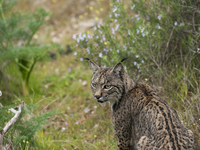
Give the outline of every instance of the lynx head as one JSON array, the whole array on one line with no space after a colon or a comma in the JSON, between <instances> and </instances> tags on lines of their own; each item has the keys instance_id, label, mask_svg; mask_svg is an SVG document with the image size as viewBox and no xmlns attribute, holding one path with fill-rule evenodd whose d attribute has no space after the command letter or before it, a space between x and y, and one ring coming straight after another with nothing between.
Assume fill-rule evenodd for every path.
<instances>
[{"instance_id":1,"label":"lynx head","mask_svg":"<svg viewBox=\"0 0 200 150\"><path fill-rule=\"evenodd\" d=\"M124 59L118 63L112 68L105 68L101 67L96 63L86 58L89 62L90 65L93 72L93 76L91 80L91 87L93 94L94 97L99 103L103 103L109 101L111 104L111 106L120 100L125 91L125 86L123 81L125 72L124 73L124 68L122 64L122 61L126 60Z\"/></svg>"}]
</instances>

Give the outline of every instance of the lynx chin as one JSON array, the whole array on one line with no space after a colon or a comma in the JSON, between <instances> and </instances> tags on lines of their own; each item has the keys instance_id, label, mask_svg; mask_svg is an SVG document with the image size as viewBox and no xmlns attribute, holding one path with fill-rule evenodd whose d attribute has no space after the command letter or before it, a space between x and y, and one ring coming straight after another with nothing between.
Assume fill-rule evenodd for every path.
<instances>
[{"instance_id":1,"label":"lynx chin","mask_svg":"<svg viewBox=\"0 0 200 150\"><path fill-rule=\"evenodd\" d=\"M122 63L125 59L118 63L112 68L105 68L101 67L96 63L87 58L86 58L89 62L90 65L93 72L93 76L91 80L91 87L94 98L100 103L104 103L109 101L111 105L112 115L112 120L117 140L117 149L120 150L200 150L200 149L192 131L184 127L181 123L177 115L176 111L171 108L166 102L162 101L160 97L157 94L155 90L145 83L135 82L129 75L125 73Z\"/></svg>"}]
</instances>

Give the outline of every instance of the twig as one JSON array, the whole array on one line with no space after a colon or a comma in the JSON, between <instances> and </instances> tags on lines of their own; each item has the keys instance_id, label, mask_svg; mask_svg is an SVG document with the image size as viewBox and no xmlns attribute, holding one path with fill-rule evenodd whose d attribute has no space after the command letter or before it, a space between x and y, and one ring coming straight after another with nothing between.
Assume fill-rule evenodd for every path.
<instances>
[{"instance_id":1,"label":"twig","mask_svg":"<svg viewBox=\"0 0 200 150\"><path fill-rule=\"evenodd\" d=\"M4 134L6 134L10 128L14 125L17 120L18 120L21 113L21 111L24 106L24 102L22 100L22 102L18 107L18 111L17 111L12 108L8 110L13 111L11 112L15 113L15 115L6 125L3 129Z\"/></svg>"},{"instance_id":2,"label":"twig","mask_svg":"<svg viewBox=\"0 0 200 150\"><path fill-rule=\"evenodd\" d=\"M24 103L22 100L22 102L18 107L17 105L18 110L12 109L14 108L12 108L8 110L12 111L15 115L6 125L0 132L0 150L7 150L11 148L12 148L13 144L11 140L6 137L8 139L9 143L4 146L4 139L5 135L8 131L16 122L18 120L22 110L23 106L24 108ZM0 102L0 107L4 107L3 106Z\"/></svg>"}]
</instances>

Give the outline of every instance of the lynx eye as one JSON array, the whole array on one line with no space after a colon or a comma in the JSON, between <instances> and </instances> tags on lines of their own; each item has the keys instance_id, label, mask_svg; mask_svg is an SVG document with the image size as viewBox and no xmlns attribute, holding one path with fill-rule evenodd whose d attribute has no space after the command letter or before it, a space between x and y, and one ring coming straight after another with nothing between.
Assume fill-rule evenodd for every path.
<instances>
[{"instance_id":1,"label":"lynx eye","mask_svg":"<svg viewBox=\"0 0 200 150\"><path fill-rule=\"evenodd\" d=\"M91 84L95 89L96 85L95 83L91 83Z\"/></svg>"},{"instance_id":2,"label":"lynx eye","mask_svg":"<svg viewBox=\"0 0 200 150\"><path fill-rule=\"evenodd\" d=\"M106 85L105 84L104 89L108 89L112 87L110 85Z\"/></svg>"}]
</instances>

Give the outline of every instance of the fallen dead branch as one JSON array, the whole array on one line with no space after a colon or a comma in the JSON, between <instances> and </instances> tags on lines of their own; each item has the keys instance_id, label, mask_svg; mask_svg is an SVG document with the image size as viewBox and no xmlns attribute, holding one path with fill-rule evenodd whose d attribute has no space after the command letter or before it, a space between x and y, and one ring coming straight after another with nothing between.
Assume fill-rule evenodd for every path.
<instances>
[{"instance_id":1,"label":"fallen dead branch","mask_svg":"<svg viewBox=\"0 0 200 150\"><path fill-rule=\"evenodd\" d=\"M5 135L9 130L16 122L18 120L22 110L23 106L24 108L24 103L22 100L22 102L19 106L15 107L19 110L12 109L14 108L8 109L16 115L5 125L5 126L0 132L0 150L8 150L12 148L13 144L11 140L9 138L8 141L10 142L5 145L4 142ZM3 107L3 106L0 102L0 106Z\"/></svg>"}]
</instances>

